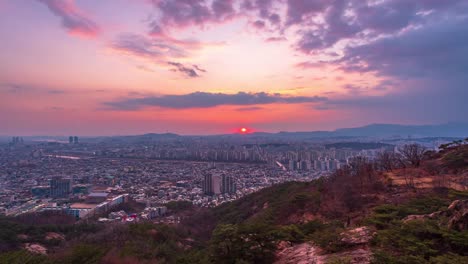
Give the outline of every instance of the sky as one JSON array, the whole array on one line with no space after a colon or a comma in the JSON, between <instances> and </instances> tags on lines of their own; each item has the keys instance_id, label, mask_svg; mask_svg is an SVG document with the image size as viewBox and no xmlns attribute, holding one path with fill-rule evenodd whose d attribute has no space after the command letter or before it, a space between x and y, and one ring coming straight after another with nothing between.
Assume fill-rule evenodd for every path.
<instances>
[{"instance_id":1,"label":"sky","mask_svg":"<svg viewBox=\"0 0 468 264\"><path fill-rule=\"evenodd\" d=\"M236 132L243 126L252 131L303 131L326 130L377 123L418 124L435 124L451 122L468 122L468 0L168 0L0 0L0 135L117 135L172 132L183 134L220 134Z\"/></svg>"}]
</instances>

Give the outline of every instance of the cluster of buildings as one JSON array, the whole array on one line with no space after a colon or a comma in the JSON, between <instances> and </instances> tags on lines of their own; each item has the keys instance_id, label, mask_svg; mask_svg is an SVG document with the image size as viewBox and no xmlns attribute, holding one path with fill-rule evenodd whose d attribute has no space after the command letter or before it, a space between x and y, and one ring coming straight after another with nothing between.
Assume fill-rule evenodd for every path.
<instances>
[{"instance_id":1,"label":"cluster of buildings","mask_svg":"<svg viewBox=\"0 0 468 264\"><path fill-rule=\"evenodd\" d=\"M67 203L60 205L57 203L44 203L44 206L36 210L40 212L47 211L58 211L66 213L78 219L83 219L104 214L108 212L117 206L124 203L128 201L128 194L115 195L107 193L90 193L84 201Z\"/></svg>"},{"instance_id":2,"label":"cluster of buildings","mask_svg":"<svg viewBox=\"0 0 468 264\"><path fill-rule=\"evenodd\" d=\"M14 215L45 210L64 211L78 218L83 218L104 214L130 199L146 205L146 209L138 213L138 219L152 219L166 215L165 205L172 201L188 201L197 206L208 207L235 200L248 194L272 185L288 181L308 181L327 175L347 163L352 157L365 156L372 160L383 149L372 149L362 150L326 148L323 144L303 142L298 143L278 142L273 143L229 142L223 138L215 139L181 139L153 141L142 141L108 140L92 142L78 142L78 138L74 136L67 142L27 142L22 144L0 143L0 214Z\"/></svg>"},{"instance_id":3,"label":"cluster of buildings","mask_svg":"<svg viewBox=\"0 0 468 264\"><path fill-rule=\"evenodd\" d=\"M236 184L234 179L232 175L210 173L206 173L203 180L202 187L203 193L207 195L232 194L236 194Z\"/></svg>"},{"instance_id":4,"label":"cluster of buildings","mask_svg":"<svg viewBox=\"0 0 468 264\"><path fill-rule=\"evenodd\" d=\"M78 144L79 142L79 138L76 136L69 136L69 144Z\"/></svg>"},{"instance_id":5,"label":"cluster of buildings","mask_svg":"<svg viewBox=\"0 0 468 264\"><path fill-rule=\"evenodd\" d=\"M388 148L380 148L363 150L341 149L327 149L323 147L315 147L317 149L293 151L288 151L274 154L275 162L289 171L314 171L323 173L332 172L349 163L352 158L359 156L367 157L369 159L375 159L380 152L384 151L388 151Z\"/></svg>"},{"instance_id":6,"label":"cluster of buildings","mask_svg":"<svg viewBox=\"0 0 468 264\"><path fill-rule=\"evenodd\" d=\"M23 138L21 137L14 136L16 137L12 137L11 145L12 144L14 145L19 144L23 144L24 142Z\"/></svg>"},{"instance_id":7,"label":"cluster of buildings","mask_svg":"<svg viewBox=\"0 0 468 264\"><path fill-rule=\"evenodd\" d=\"M170 146L160 146L156 145L152 146L134 146L98 152L97 154L105 157L148 158L160 160L176 160L199 161L230 162L241 162L262 163L266 163L267 159L260 148L256 146L249 147L245 146L231 146L226 149L221 149L200 145L187 144L174 148Z\"/></svg>"}]
</instances>

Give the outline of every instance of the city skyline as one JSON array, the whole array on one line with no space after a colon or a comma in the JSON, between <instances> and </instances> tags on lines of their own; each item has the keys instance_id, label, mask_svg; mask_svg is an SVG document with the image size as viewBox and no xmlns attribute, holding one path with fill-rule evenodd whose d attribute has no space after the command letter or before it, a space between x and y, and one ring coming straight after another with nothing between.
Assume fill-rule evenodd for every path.
<instances>
[{"instance_id":1,"label":"city skyline","mask_svg":"<svg viewBox=\"0 0 468 264\"><path fill-rule=\"evenodd\" d=\"M250 131L274 132L332 130L345 127L356 127L373 123L418 124L437 124L451 122L466 122L468 91L465 87L468 56L467 1L370 1L340 0L331 1L269 0L160 0L112 1L0 0L0 111L0 135L117 135L172 132L182 134L229 134L245 126Z\"/></svg>"}]
</instances>

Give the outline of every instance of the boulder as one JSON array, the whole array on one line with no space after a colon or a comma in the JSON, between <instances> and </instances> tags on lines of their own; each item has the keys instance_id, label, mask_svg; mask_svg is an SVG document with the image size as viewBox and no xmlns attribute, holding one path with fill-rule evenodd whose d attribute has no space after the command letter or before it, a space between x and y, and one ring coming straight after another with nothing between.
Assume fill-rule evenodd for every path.
<instances>
[{"instance_id":1,"label":"boulder","mask_svg":"<svg viewBox=\"0 0 468 264\"><path fill-rule=\"evenodd\" d=\"M463 231L468 229L468 200L457 200L453 202L452 202L447 211L447 217L449 217L448 223L448 227L459 231Z\"/></svg>"},{"instance_id":2,"label":"boulder","mask_svg":"<svg viewBox=\"0 0 468 264\"><path fill-rule=\"evenodd\" d=\"M59 240L61 241L65 240L65 236L61 234L54 232L48 232L45 237L46 240Z\"/></svg>"},{"instance_id":3,"label":"boulder","mask_svg":"<svg viewBox=\"0 0 468 264\"><path fill-rule=\"evenodd\" d=\"M322 260L326 263L338 263L361 264L367 264L371 263L372 257L372 252L369 247L365 246L365 247L353 249L354 250L349 250L327 255L324 255Z\"/></svg>"},{"instance_id":4,"label":"boulder","mask_svg":"<svg viewBox=\"0 0 468 264\"><path fill-rule=\"evenodd\" d=\"M24 243L24 248L28 251L32 253L46 255L47 253L47 248L40 244L34 243L26 243L25 245Z\"/></svg>"},{"instance_id":5,"label":"boulder","mask_svg":"<svg viewBox=\"0 0 468 264\"><path fill-rule=\"evenodd\" d=\"M364 226L362 227L358 227L344 232L340 234L342 243L347 244L352 246L357 245L365 244L369 243L375 234L375 232L368 227Z\"/></svg>"},{"instance_id":6,"label":"boulder","mask_svg":"<svg viewBox=\"0 0 468 264\"><path fill-rule=\"evenodd\" d=\"M321 264L326 263L323 261L323 257L320 253L323 251L321 249L310 242L307 242L284 248L277 253L277 259L276 264Z\"/></svg>"}]
</instances>

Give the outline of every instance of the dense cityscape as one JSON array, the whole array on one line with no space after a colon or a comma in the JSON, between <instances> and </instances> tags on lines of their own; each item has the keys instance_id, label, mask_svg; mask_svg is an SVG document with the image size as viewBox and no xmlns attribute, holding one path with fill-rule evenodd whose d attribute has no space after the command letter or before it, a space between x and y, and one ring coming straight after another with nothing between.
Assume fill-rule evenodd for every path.
<instances>
[{"instance_id":1,"label":"dense cityscape","mask_svg":"<svg viewBox=\"0 0 468 264\"><path fill-rule=\"evenodd\" d=\"M125 220L151 219L165 215L167 203L177 201L187 201L198 207L212 207L226 202L235 200L266 187L289 181L309 181L328 175L358 156L373 160L379 153L398 151L398 144L407 143L407 139L392 139L393 144L369 142L365 140L354 142L336 143L337 139L321 140L311 140L302 142L251 137L246 135L200 137L183 137L172 134L150 134L128 138L122 137L98 139L70 136L68 140L26 141L21 137L14 137L0 146L0 212L8 216L47 211L64 212L80 219L85 219L99 215L104 222L117 205L128 202L129 199L145 205L145 209L138 212L125 212L133 217ZM444 141L436 138L425 143L429 149L434 149Z\"/></svg>"}]
</instances>

